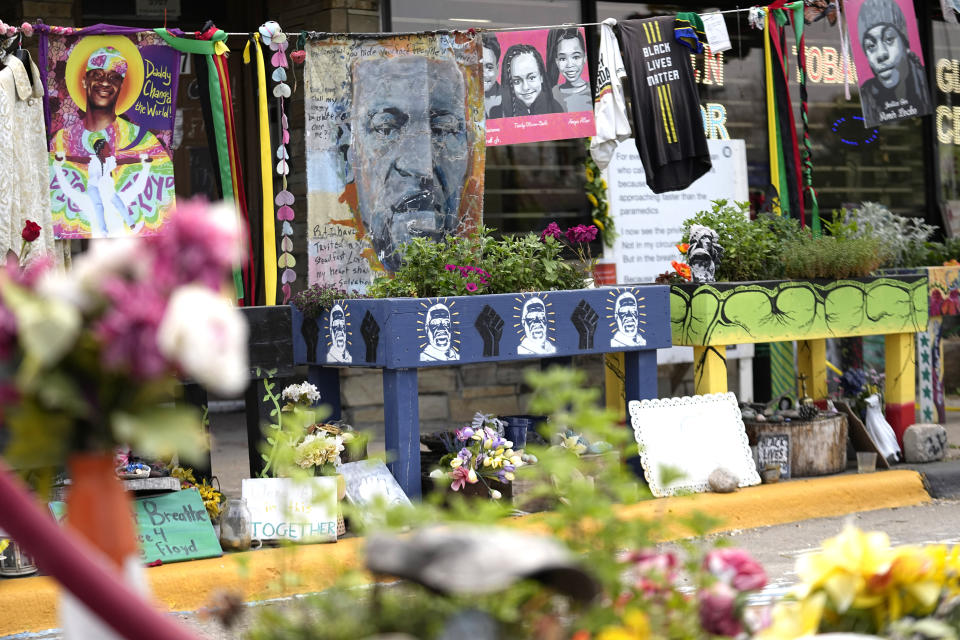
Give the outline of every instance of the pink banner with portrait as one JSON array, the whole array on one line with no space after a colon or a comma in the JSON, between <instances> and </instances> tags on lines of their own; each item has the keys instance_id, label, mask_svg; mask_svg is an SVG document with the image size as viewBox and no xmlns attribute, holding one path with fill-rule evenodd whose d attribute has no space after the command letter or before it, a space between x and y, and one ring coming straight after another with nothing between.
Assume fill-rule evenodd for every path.
<instances>
[{"instance_id":1,"label":"pink banner with portrait","mask_svg":"<svg viewBox=\"0 0 960 640\"><path fill-rule=\"evenodd\" d=\"M583 28L566 28L485 33L483 39L484 108L486 116L486 145L492 146L594 136L595 132L592 94Z\"/></svg>"},{"instance_id":2,"label":"pink banner with portrait","mask_svg":"<svg viewBox=\"0 0 960 640\"><path fill-rule=\"evenodd\" d=\"M932 113L933 105L927 80L913 0L847 0L844 5L855 65L860 83L860 95L865 127L870 128Z\"/></svg>"}]
</instances>

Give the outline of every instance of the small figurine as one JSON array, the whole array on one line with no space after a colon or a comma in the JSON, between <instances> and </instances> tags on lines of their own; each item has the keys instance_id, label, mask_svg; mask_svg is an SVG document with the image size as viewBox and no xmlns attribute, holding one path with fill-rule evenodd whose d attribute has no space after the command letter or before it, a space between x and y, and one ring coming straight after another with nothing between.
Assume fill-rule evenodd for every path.
<instances>
[{"instance_id":1,"label":"small figurine","mask_svg":"<svg viewBox=\"0 0 960 640\"><path fill-rule=\"evenodd\" d=\"M723 249L718 243L719 238L717 232L710 228L702 225L692 225L689 234L689 248L686 255L688 263L691 269L692 279L694 283L712 283L716 281L715 276L716 269L719 265L723 256Z\"/></svg>"}]
</instances>

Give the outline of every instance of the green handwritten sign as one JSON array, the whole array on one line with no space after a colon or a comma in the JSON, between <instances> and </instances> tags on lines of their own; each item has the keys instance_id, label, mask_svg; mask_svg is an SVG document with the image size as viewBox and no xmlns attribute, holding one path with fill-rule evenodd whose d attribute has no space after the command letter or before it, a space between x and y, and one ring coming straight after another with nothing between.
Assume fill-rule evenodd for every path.
<instances>
[{"instance_id":1,"label":"green handwritten sign","mask_svg":"<svg viewBox=\"0 0 960 640\"><path fill-rule=\"evenodd\" d=\"M187 489L157 496L137 499L134 510L141 556L145 563L160 561L166 563L221 556L222 550L200 496L196 489ZM65 503L55 501L48 506L59 522L65 515Z\"/></svg>"}]
</instances>

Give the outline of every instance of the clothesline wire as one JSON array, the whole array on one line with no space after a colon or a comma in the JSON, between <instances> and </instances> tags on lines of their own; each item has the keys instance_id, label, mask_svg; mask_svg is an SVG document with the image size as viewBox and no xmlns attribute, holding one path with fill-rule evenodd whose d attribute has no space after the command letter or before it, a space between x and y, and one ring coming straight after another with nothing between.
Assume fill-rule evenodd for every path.
<instances>
[{"instance_id":1,"label":"clothesline wire","mask_svg":"<svg viewBox=\"0 0 960 640\"><path fill-rule=\"evenodd\" d=\"M567 23L548 25L531 26L509 27L473 27L474 31L492 32L509 31L566 28L573 28L599 26L603 22L588 22L586 23ZM749 12L752 8L739 8L715 12L707 12L699 15L724 14L731 14ZM250 32L227 32L227 36L249 36ZM300 35L300 32L286 32L287 37L296 37ZM358 35L374 35L372 34L355 34Z\"/></svg>"}]
</instances>

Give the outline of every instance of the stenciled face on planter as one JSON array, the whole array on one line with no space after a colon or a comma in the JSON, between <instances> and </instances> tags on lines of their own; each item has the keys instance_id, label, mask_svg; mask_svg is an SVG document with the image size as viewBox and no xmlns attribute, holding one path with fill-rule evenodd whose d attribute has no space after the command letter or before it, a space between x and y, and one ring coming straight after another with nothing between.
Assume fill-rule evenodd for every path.
<instances>
[{"instance_id":1,"label":"stenciled face on planter","mask_svg":"<svg viewBox=\"0 0 960 640\"><path fill-rule=\"evenodd\" d=\"M332 305L329 315L328 343L329 347L327 354L327 362L344 363L352 363L352 357L348 350L348 315L343 305L339 303Z\"/></svg>"},{"instance_id":2,"label":"stenciled face on planter","mask_svg":"<svg viewBox=\"0 0 960 640\"><path fill-rule=\"evenodd\" d=\"M450 361L459 360L459 352L454 346L455 339L454 318L450 308L446 304L439 302L429 307L423 315L422 325L426 340L426 344L421 345L420 361Z\"/></svg>"},{"instance_id":3,"label":"stenciled face on planter","mask_svg":"<svg viewBox=\"0 0 960 640\"><path fill-rule=\"evenodd\" d=\"M518 354L522 355L545 354L551 354L556 352L556 348L551 342L552 325L553 320L548 317L548 305L541 297L530 297L523 304L520 316L520 327L523 337L518 347Z\"/></svg>"},{"instance_id":4,"label":"stenciled face on planter","mask_svg":"<svg viewBox=\"0 0 960 640\"><path fill-rule=\"evenodd\" d=\"M611 347L623 347L642 346L646 344L645 340L640 334L640 309L637 297L630 291L624 291L618 295L614 303L613 314L614 323L616 328L610 342Z\"/></svg>"}]
</instances>

